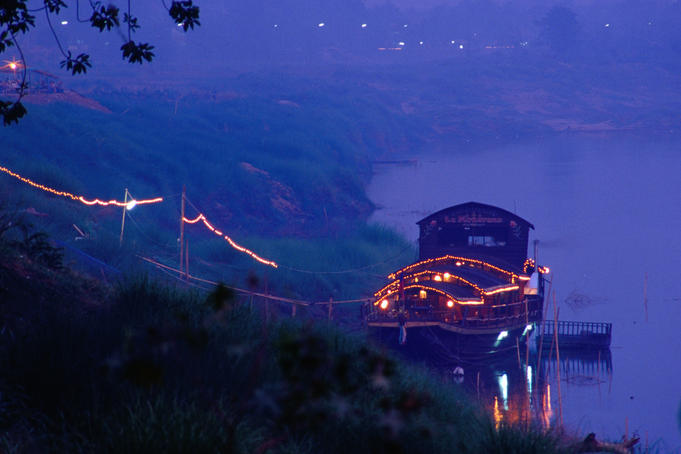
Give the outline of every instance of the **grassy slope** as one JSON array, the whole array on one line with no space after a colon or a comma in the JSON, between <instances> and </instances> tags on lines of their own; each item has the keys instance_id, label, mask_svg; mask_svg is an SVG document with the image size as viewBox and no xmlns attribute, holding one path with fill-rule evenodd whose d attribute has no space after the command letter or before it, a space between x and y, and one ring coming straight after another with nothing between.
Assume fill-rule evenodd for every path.
<instances>
[{"instance_id":1,"label":"grassy slope","mask_svg":"<svg viewBox=\"0 0 681 454\"><path fill-rule=\"evenodd\" d=\"M30 105L30 115L18 125L0 130L0 140L7 145L2 154L2 164L49 186L103 199L120 198L126 186L136 198L164 195L166 203L130 211L123 248L119 248L120 211L112 208L91 208L38 191L4 175L0 179L0 194L18 209L32 208L48 216L32 217L32 222L57 238L126 272L140 265L134 254L156 257L175 266L178 257L179 193L186 183L188 197L215 225L246 246L289 267L325 271L364 268L371 272L351 275L297 273L290 271L273 272L236 252L200 226L187 226L192 271L197 275L242 286L250 272L259 275L270 291L306 298L342 298L362 296L382 282L381 277L414 254L402 239L383 229L363 225L372 207L364 192L370 175L369 154L377 152L376 133L400 135L395 124L376 102L360 101L361 95L342 97L320 86L311 91L301 81L287 81L284 87L272 86L256 79L233 83L238 94L179 96L158 92L151 94L111 93L97 97L113 113L106 113L66 104ZM90 235L90 240L75 242L73 223ZM198 214L192 205L187 207L189 217Z\"/></svg>"}]
</instances>

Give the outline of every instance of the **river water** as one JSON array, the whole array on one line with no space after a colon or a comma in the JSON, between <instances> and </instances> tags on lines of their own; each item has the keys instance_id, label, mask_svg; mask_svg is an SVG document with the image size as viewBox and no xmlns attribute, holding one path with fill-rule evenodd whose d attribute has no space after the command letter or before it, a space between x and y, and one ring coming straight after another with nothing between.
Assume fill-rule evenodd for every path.
<instances>
[{"instance_id":1,"label":"river water","mask_svg":"<svg viewBox=\"0 0 681 454\"><path fill-rule=\"evenodd\" d=\"M483 388L494 390L485 402L492 411L513 414L513 406L529 399L541 404L546 425L556 425L561 415L567 429L577 434L596 433L599 438L618 439L625 434L641 436L641 446L648 444L664 452L681 451L679 412L681 401L681 142L677 139L578 136L572 135L479 149L443 145L439 149L399 158L417 160L413 165L377 165L368 194L378 207L372 221L391 227L415 242L418 236L416 222L432 212L463 202L475 201L505 208L535 224L529 241L539 240L538 263L550 266L560 320L613 322L611 363L605 358L575 358L562 366L559 400L555 361L543 365L549 369L545 379L528 379L507 363L482 374ZM464 384L479 395L481 378L466 372ZM517 396L529 387L533 389L530 396Z\"/></svg>"}]
</instances>

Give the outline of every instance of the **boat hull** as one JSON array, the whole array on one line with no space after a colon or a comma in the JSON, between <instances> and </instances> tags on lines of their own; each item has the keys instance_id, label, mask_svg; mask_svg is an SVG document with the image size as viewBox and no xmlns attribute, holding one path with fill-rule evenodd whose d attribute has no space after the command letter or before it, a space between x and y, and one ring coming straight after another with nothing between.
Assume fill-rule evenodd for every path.
<instances>
[{"instance_id":1,"label":"boat hull","mask_svg":"<svg viewBox=\"0 0 681 454\"><path fill-rule=\"evenodd\" d=\"M443 363L460 363L466 360L472 361L484 358L506 356L516 357L519 352L524 357L526 341L532 330L526 330L526 325L512 327L481 330L458 330L446 329L439 324L423 325L414 325L406 324L406 337L399 326L369 326L370 336L383 345L417 358L427 356L429 360L433 360Z\"/></svg>"}]
</instances>

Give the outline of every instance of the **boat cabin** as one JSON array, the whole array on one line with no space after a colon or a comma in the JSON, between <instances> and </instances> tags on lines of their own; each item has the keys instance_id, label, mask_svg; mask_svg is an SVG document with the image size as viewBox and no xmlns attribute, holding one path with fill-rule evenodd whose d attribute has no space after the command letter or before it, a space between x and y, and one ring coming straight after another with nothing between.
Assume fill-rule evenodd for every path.
<instances>
[{"instance_id":1,"label":"boat cabin","mask_svg":"<svg viewBox=\"0 0 681 454\"><path fill-rule=\"evenodd\" d=\"M529 229L534 229L533 225L519 216L500 208L476 202L469 202L444 209L428 216L417 223L420 229L419 242L419 260L448 255L479 258L502 264L507 264L516 269L522 269L527 256Z\"/></svg>"}]
</instances>

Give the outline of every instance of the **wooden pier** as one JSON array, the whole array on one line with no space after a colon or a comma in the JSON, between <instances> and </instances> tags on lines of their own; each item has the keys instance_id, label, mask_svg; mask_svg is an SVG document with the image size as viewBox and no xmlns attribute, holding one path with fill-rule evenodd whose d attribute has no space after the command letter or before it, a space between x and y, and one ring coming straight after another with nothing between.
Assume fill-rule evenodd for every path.
<instances>
[{"instance_id":1,"label":"wooden pier","mask_svg":"<svg viewBox=\"0 0 681 454\"><path fill-rule=\"evenodd\" d=\"M594 322L558 321L554 327L554 321L547 321L543 327L543 337L541 332L537 334L536 340L538 345L543 342L543 349L550 348L555 338L554 330L557 329L559 347L561 350L566 349L609 349L611 341L612 329L612 323Z\"/></svg>"}]
</instances>

